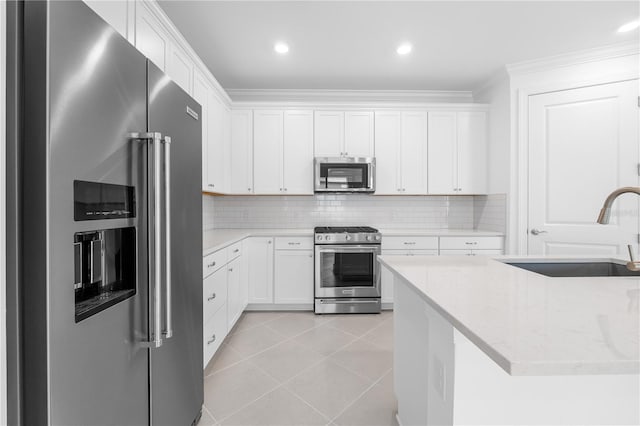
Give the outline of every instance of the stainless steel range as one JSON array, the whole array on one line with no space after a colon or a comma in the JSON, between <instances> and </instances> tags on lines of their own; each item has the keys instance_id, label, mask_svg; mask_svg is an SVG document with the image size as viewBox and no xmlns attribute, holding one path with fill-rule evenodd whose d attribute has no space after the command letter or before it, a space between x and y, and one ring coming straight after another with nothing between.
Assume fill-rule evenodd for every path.
<instances>
[{"instance_id":1,"label":"stainless steel range","mask_svg":"<svg viewBox=\"0 0 640 426\"><path fill-rule=\"evenodd\" d=\"M381 308L380 267L376 259L381 252L381 235L377 229L369 227L316 227L314 231L315 251L315 314L336 313L379 313Z\"/></svg>"}]
</instances>

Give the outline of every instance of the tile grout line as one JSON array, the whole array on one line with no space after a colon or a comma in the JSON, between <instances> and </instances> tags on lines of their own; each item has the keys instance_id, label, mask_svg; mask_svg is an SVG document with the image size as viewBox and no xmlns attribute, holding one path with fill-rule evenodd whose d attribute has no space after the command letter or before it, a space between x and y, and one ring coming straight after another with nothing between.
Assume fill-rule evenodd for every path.
<instances>
[{"instance_id":1,"label":"tile grout line","mask_svg":"<svg viewBox=\"0 0 640 426\"><path fill-rule=\"evenodd\" d=\"M343 414L357 402L368 392L381 382L384 377L391 371L394 369L392 368L388 369L381 377L372 383L370 387L365 390L359 395L349 404L334 417L331 421L333 423Z\"/></svg>"}]
</instances>

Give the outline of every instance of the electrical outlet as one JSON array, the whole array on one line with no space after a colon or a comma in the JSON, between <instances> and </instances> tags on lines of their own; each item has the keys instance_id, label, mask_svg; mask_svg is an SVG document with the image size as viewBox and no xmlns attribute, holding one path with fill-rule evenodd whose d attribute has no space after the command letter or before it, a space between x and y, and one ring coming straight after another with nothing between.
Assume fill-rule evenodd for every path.
<instances>
[{"instance_id":1,"label":"electrical outlet","mask_svg":"<svg viewBox=\"0 0 640 426\"><path fill-rule=\"evenodd\" d=\"M445 366L439 358L435 357L433 359L433 364L432 375L433 373L432 383L436 391L442 400L445 400Z\"/></svg>"}]
</instances>

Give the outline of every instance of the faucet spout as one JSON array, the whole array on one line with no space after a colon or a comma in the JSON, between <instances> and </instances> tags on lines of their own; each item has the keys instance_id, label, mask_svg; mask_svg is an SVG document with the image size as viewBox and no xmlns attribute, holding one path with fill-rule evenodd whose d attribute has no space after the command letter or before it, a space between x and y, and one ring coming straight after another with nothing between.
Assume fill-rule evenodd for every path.
<instances>
[{"instance_id":1,"label":"faucet spout","mask_svg":"<svg viewBox=\"0 0 640 426\"><path fill-rule=\"evenodd\" d=\"M601 224L608 224L610 220L611 207L614 201L621 195L627 193L634 193L640 196L640 187L622 187L612 192L606 199L598 217L597 222Z\"/></svg>"}]
</instances>

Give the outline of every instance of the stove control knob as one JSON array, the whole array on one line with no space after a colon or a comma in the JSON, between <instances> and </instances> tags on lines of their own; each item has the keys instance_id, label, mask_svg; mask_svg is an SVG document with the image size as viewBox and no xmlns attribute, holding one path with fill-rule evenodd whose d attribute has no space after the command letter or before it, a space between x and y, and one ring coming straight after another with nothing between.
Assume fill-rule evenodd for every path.
<instances>
[{"instance_id":1,"label":"stove control knob","mask_svg":"<svg viewBox=\"0 0 640 426\"><path fill-rule=\"evenodd\" d=\"M381 238L381 236L380 235L376 235L375 238L378 242Z\"/></svg>"},{"instance_id":2,"label":"stove control knob","mask_svg":"<svg viewBox=\"0 0 640 426\"><path fill-rule=\"evenodd\" d=\"M345 238L346 242L347 241L351 240L352 237L350 235L346 235Z\"/></svg>"},{"instance_id":3,"label":"stove control knob","mask_svg":"<svg viewBox=\"0 0 640 426\"><path fill-rule=\"evenodd\" d=\"M330 236L326 236L325 239L325 240L329 240L332 238Z\"/></svg>"},{"instance_id":4,"label":"stove control knob","mask_svg":"<svg viewBox=\"0 0 640 426\"><path fill-rule=\"evenodd\" d=\"M372 237L369 235L367 235L366 238L367 241L370 241Z\"/></svg>"},{"instance_id":5,"label":"stove control knob","mask_svg":"<svg viewBox=\"0 0 640 426\"><path fill-rule=\"evenodd\" d=\"M318 235L317 238L317 240L320 240L318 241L322 240L322 236L320 235Z\"/></svg>"}]
</instances>

